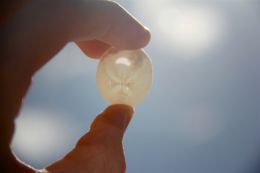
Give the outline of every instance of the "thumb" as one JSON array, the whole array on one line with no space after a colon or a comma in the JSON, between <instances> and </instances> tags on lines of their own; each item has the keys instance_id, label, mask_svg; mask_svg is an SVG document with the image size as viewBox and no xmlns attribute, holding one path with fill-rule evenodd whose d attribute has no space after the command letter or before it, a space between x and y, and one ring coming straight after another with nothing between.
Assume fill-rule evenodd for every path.
<instances>
[{"instance_id":1,"label":"thumb","mask_svg":"<svg viewBox=\"0 0 260 173\"><path fill-rule=\"evenodd\" d=\"M112 105L107 108L100 114L96 117L91 126L90 131L79 140L75 148L70 152L62 159L56 162L45 168L49 172L58 172L67 173L76 172L79 170L83 170L86 172L94 172L99 173L103 172L110 173L121 173L125 172L126 166L124 156L122 142L123 135L128 125L133 113L132 107L124 105Z\"/></svg>"},{"instance_id":2,"label":"thumb","mask_svg":"<svg viewBox=\"0 0 260 173\"><path fill-rule=\"evenodd\" d=\"M112 105L107 108L100 114L95 118L90 128L90 131L78 141L77 146L89 144L111 144L111 143L120 145L125 131L131 119L134 112L133 108L129 106L121 104L114 104L116 105Z\"/></svg>"}]
</instances>

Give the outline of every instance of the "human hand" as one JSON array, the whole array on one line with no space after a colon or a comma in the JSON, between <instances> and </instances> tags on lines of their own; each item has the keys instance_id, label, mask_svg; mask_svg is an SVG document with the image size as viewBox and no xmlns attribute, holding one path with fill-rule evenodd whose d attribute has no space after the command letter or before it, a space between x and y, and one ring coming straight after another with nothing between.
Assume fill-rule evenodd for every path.
<instances>
[{"instance_id":1,"label":"human hand","mask_svg":"<svg viewBox=\"0 0 260 173\"><path fill-rule=\"evenodd\" d=\"M1 82L0 87L0 104L2 105L0 111L0 122L3 130L0 131L1 143L0 152L1 150L1 170L11 172L34 172L35 170L29 168L17 162L15 158L12 154L9 147L14 131L14 120L20 108L22 100L30 85L31 79L34 73L53 57L67 43L71 41L76 42L83 52L93 58L98 58L111 46L121 49L135 49L143 47L149 42L150 34L148 30L138 22L121 7L115 3L110 1L98 0L36 0L25 4L22 9L17 12L12 10L13 8L7 9L8 14L14 14L13 16L5 18L1 15L0 44L0 78ZM131 107L124 105L114 105L109 107L95 119L89 132L81 138L74 149L62 159L46 168L49 172L65 172L120 173L125 171L125 164L122 146L122 142L123 134L125 130L133 112Z\"/></svg>"}]
</instances>

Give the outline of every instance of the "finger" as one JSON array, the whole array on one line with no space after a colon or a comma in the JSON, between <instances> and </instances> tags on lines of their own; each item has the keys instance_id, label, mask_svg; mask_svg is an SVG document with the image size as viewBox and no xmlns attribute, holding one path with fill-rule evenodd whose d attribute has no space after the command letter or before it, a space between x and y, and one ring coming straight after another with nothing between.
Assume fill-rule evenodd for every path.
<instances>
[{"instance_id":1,"label":"finger","mask_svg":"<svg viewBox=\"0 0 260 173\"><path fill-rule=\"evenodd\" d=\"M9 69L13 69L17 75L29 74L30 76L51 58L55 54L69 41L74 41L78 42L96 39L114 47L121 49L134 49L144 47L149 41L150 37L150 33L147 28L142 25L121 7L116 3L109 1L51 1L39 0L33 2L20 12L5 26L1 30L1 53L5 63L9 65Z\"/></svg>"},{"instance_id":2,"label":"finger","mask_svg":"<svg viewBox=\"0 0 260 173\"><path fill-rule=\"evenodd\" d=\"M96 58L100 57L104 52L106 50L111 46L121 49L135 49L144 47L148 43L150 39L150 33L148 29L140 23L124 9L117 4L112 2L107 2L105 9L104 7L95 11L100 13L94 16L103 17L100 20L104 26L103 31L99 32L98 30L94 30L95 33L97 33L96 39L98 39L92 43L96 45L92 45L87 41L83 41L77 42L78 45L85 54L91 57ZM94 46L94 52L90 49ZM96 18L93 18L95 23ZM102 5L97 5L100 7Z\"/></svg>"},{"instance_id":3,"label":"finger","mask_svg":"<svg viewBox=\"0 0 260 173\"><path fill-rule=\"evenodd\" d=\"M91 41L86 41L78 42L77 44L82 51L88 56L92 58L100 58L103 53L109 48L111 47L111 46L105 43L98 40L89 40Z\"/></svg>"},{"instance_id":4,"label":"finger","mask_svg":"<svg viewBox=\"0 0 260 173\"><path fill-rule=\"evenodd\" d=\"M122 138L125 131L131 119L133 113L133 109L129 106L125 105L111 105L100 114L96 117L91 126L90 130L87 134L80 138L75 148L70 152L62 159L46 167L47 172L77 172L77 170L85 170L85 172L94 172L121 173L125 172L125 168L126 168L123 150L122 142Z\"/></svg>"},{"instance_id":5,"label":"finger","mask_svg":"<svg viewBox=\"0 0 260 173\"><path fill-rule=\"evenodd\" d=\"M114 105L111 105L100 114L96 117L92 124L89 132L78 141L77 146L91 144L113 144L113 146L116 146L121 145L122 139L125 131L132 117L133 113L134 112L132 107L125 105L118 104Z\"/></svg>"},{"instance_id":6,"label":"finger","mask_svg":"<svg viewBox=\"0 0 260 173\"><path fill-rule=\"evenodd\" d=\"M149 42L150 38L150 33L148 29L139 22L122 7L116 3L111 1L90 1L87 5L90 11L89 12L91 15L86 14L84 5L81 7L84 14L80 14L79 16L75 16L76 20L79 20L81 25L78 29L79 29L75 36L73 36L76 40L81 41L85 41L81 33L85 33L89 28L92 36L94 38L110 45L122 49L135 49L143 47ZM83 15L91 16L87 23L82 21L87 17Z\"/></svg>"}]
</instances>

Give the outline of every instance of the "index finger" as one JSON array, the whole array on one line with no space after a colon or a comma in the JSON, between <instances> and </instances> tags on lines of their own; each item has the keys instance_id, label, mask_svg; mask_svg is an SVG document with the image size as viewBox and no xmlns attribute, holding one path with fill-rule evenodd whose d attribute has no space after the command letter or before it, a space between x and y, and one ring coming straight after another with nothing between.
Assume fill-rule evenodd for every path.
<instances>
[{"instance_id":1,"label":"index finger","mask_svg":"<svg viewBox=\"0 0 260 173\"><path fill-rule=\"evenodd\" d=\"M132 16L120 6L114 2L108 1L53 1L39 0L33 2L20 12L5 26L1 30L1 56L4 60L6 64L10 65L15 68L18 76L28 72L29 77L43 65L69 41L86 41L95 39L105 43L105 44L122 49L135 49L143 47L149 42L150 37L150 33L147 28L142 25Z\"/></svg>"}]
</instances>

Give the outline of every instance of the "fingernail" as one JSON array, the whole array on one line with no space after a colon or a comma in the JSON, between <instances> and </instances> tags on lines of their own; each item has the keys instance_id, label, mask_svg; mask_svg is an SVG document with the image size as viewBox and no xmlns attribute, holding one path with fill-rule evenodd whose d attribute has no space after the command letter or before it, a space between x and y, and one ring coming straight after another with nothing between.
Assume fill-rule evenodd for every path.
<instances>
[{"instance_id":1,"label":"fingernail","mask_svg":"<svg viewBox=\"0 0 260 173\"><path fill-rule=\"evenodd\" d=\"M120 104L114 104L116 105L112 105L105 109L104 114L106 115L104 115L110 124L111 124L123 130L125 130L127 127L131 119L134 112L133 108L131 106Z\"/></svg>"}]
</instances>

